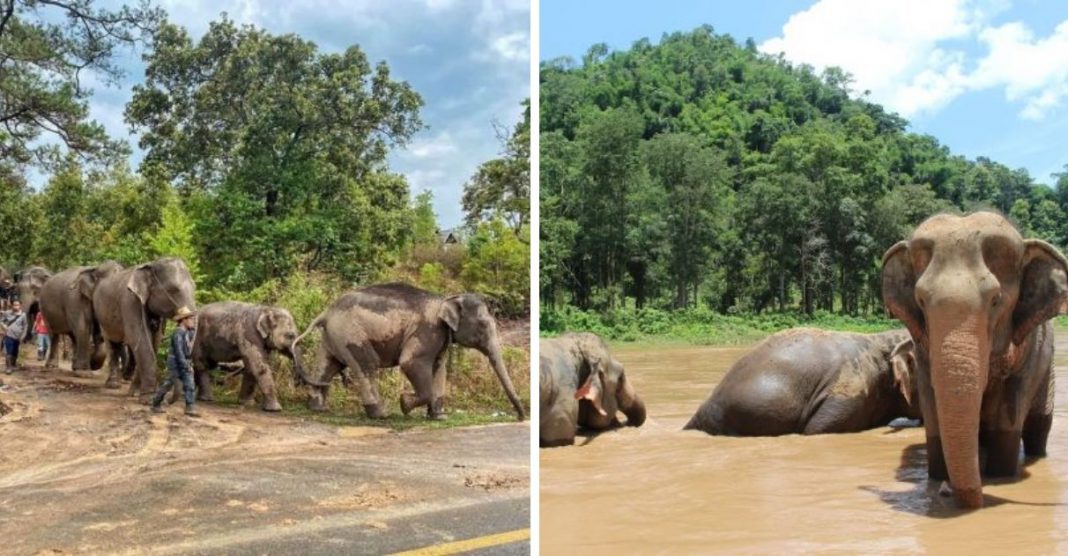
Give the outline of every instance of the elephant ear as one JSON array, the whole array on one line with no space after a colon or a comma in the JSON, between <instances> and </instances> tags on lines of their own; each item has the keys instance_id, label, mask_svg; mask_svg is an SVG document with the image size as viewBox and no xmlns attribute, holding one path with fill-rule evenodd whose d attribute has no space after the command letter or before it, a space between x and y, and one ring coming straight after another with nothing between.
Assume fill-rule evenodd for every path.
<instances>
[{"instance_id":1,"label":"elephant ear","mask_svg":"<svg viewBox=\"0 0 1068 556\"><path fill-rule=\"evenodd\" d=\"M1027 239L1025 243L1022 272L1018 300L1013 312L1013 343L1020 344L1034 328L1057 315L1068 300L1068 262L1058 250L1046 242L1035 239Z\"/></svg>"},{"instance_id":2,"label":"elephant ear","mask_svg":"<svg viewBox=\"0 0 1068 556\"><path fill-rule=\"evenodd\" d=\"M149 274L151 271L149 263L137 266L131 274L126 287L137 296L143 305L148 302L150 288L149 279Z\"/></svg>"},{"instance_id":3,"label":"elephant ear","mask_svg":"<svg viewBox=\"0 0 1068 556\"><path fill-rule=\"evenodd\" d=\"M901 241L889 249L883 256L882 285L882 293L884 304L892 316L900 320L906 327L913 338L922 341L925 337L925 318L915 298L915 287L917 278L912 265L907 241Z\"/></svg>"},{"instance_id":4,"label":"elephant ear","mask_svg":"<svg viewBox=\"0 0 1068 556\"><path fill-rule=\"evenodd\" d=\"M461 303L461 297L457 295L445 299L442 305L439 315L442 320L453 332L458 330L462 312Z\"/></svg>"},{"instance_id":5,"label":"elephant ear","mask_svg":"<svg viewBox=\"0 0 1068 556\"><path fill-rule=\"evenodd\" d=\"M256 328L261 337L266 340L270 337L270 333L275 324L275 318L273 312L270 310L263 310L260 314L256 322Z\"/></svg>"},{"instance_id":6,"label":"elephant ear","mask_svg":"<svg viewBox=\"0 0 1068 556\"><path fill-rule=\"evenodd\" d=\"M602 384L603 384L604 374L603 370L595 370L591 368L590 372L585 383L576 390L575 395L575 400L587 400L591 402L596 411L603 416L607 416L607 412L603 408L601 402L603 389Z\"/></svg>"},{"instance_id":7,"label":"elephant ear","mask_svg":"<svg viewBox=\"0 0 1068 556\"><path fill-rule=\"evenodd\" d=\"M88 299L92 299L93 292L96 282L96 278L95 269L91 268L80 272L76 280L71 283L70 288L73 289L77 289L82 296Z\"/></svg>"},{"instance_id":8,"label":"elephant ear","mask_svg":"<svg viewBox=\"0 0 1068 556\"><path fill-rule=\"evenodd\" d=\"M908 339L896 345L891 352L890 356L890 360L894 378L894 384L899 390L908 405L912 405L911 397L912 393L913 373L915 366L914 343L912 339Z\"/></svg>"}]
</instances>

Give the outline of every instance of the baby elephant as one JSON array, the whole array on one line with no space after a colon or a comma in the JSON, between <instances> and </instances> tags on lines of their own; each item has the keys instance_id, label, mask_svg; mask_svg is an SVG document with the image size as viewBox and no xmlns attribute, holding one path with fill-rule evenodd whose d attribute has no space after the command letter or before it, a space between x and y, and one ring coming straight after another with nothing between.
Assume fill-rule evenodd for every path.
<instances>
[{"instance_id":1,"label":"baby elephant","mask_svg":"<svg viewBox=\"0 0 1068 556\"><path fill-rule=\"evenodd\" d=\"M584 333L571 333L556 338L540 340L540 443L542 447L569 445L574 443L577 427L582 426L590 429L601 430L620 426L616 412L621 411L627 416L627 426L642 426L646 417L645 405L626 378L622 364L610 356L603 340L594 334Z\"/></svg>"},{"instance_id":2,"label":"baby elephant","mask_svg":"<svg viewBox=\"0 0 1068 556\"><path fill-rule=\"evenodd\" d=\"M281 411L268 359L269 352L277 351L292 359L296 377L312 385L320 385L304 375L300 352L290 348L297 335L297 329L292 315L286 309L233 301L225 301L202 306L199 312L197 330L192 353L193 366L198 387L198 400L213 401L211 371L221 363L241 362L243 371L240 400L243 405L251 400L258 386L264 398L263 411Z\"/></svg>"},{"instance_id":3,"label":"baby elephant","mask_svg":"<svg viewBox=\"0 0 1068 556\"><path fill-rule=\"evenodd\" d=\"M885 425L897 417L919 418L919 409L911 407L914 384L912 379L915 362L911 340L905 330L873 334L833 332L802 328L784 331L771 336L734 364L684 428L701 430L712 435L745 436L767 436L855 432Z\"/></svg>"}]
</instances>

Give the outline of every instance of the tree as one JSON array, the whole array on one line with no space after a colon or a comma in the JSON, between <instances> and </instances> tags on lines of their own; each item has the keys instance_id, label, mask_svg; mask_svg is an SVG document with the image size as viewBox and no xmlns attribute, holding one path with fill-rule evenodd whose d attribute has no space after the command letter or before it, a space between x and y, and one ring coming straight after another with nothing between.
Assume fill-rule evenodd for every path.
<instances>
[{"instance_id":1,"label":"tree","mask_svg":"<svg viewBox=\"0 0 1068 556\"><path fill-rule=\"evenodd\" d=\"M372 67L356 45L338 54L320 54L315 44L293 35L274 36L252 26L237 27L227 18L211 24L207 34L194 44L183 28L165 23L153 36L155 48L147 57L146 82L137 86L125 113L128 124L142 132L140 144L147 152L141 168L154 167L189 197L206 268L214 269L208 281L253 284L284 275L296 268L332 270L349 279L361 279L388 264L409 237L405 220L410 214L406 181L386 168L386 155L391 147L405 144L422 125L417 114L423 100L406 83L393 80L385 62Z\"/></svg>"},{"instance_id":2,"label":"tree","mask_svg":"<svg viewBox=\"0 0 1068 556\"><path fill-rule=\"evenodd\" d=\"M193 224L180 205L178 197L172 193L162 208L160 224L158 229L153 233L147 233L145 239L151 250L152 258L169 257L176 257L182 259L186 264L195 282L202 279L199 260L193 241Z\"/></svg>"},{"instance_id":3,"label":"tree","mask_svg":"<svg viewBox=\"0 0 1068 556\"><path fill-rule=\"evenodd\" d=\"M528 99L524 104L523 118L516 126L511 136L503 139L504 145L503 157L484 162L464 187L462 204L468 226L476 226L478 222L499 218L504 219L518 237L529 221L530 207L530 108Z\"/></svg>"},{"instance_id":4,"label":"tree","mask_svg":"<svg viewBox=\"0 0 1068 556\"><path fill-rule=\"evenodd\" d=\"M0 154L6 161L21 164L35 163L50 167L61 163L63 153L57 142L84 161L114 160L127 152L123 145L109 139L101 124L88 120L88 99L92 91L85 87L84 80L87 73L103 78L107 83L116 84L123 73L111 60L117 48L143 41L153 33L163 18L163 11L153 7L145 0L133 7L126 6L113 10L94 7L92 0L0 0L0 100Z\"/></svg>"},{"instance_id":5,"label":"tree","mask_svg":"<svg viewBox=\"0 0 1068 556\"><path fill-rule=\"evenodd\" d=\"M412 228L412 241L414 245L431 244L437 246L438 242L438 229L436 217L433 208L433 193L429 190L425 190L416 196L412 210L413 211Z\"/></svg>"}]
</instances>

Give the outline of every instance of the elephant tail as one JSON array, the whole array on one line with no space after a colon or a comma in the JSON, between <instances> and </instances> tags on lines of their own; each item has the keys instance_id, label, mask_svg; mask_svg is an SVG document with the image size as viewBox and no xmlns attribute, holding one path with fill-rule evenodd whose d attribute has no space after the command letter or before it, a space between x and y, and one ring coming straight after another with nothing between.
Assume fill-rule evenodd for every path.
<instances>
[{"instance_id":1,"label":"elephant tail","mask_svg":"<svg viewBox=\"0 0 1068 556\"><path fill-rule=\"evenodd\" d=\"M322 326L327 310L325 310L317 316L310 324L306 330L294 340L291 346L291 349L296 349L296 346L309 334L316 328Z\"/></svg>"},{"instance_id":2,"label":"elephant tail","mask_svg":"<svg viewBox=\"0 0 1068 556\"><path fill-rule=\"evenodd\" d=\"M683 428L683 430L700 430L711 435L731 435L724 426L721 411L716 411L717 408L702 406L697 411Z\"/></svg>"}]
</instances>

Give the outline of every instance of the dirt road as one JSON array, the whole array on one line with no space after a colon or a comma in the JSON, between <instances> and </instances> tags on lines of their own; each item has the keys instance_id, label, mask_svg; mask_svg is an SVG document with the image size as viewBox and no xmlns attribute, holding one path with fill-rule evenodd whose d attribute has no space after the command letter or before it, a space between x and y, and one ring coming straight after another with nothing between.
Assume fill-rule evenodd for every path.
<instances>
[{"instance_id":1,"label":"dirt road","mask_svg":"<svg viewBox=\"0 0 1068 556\"><path fill-rule=\"evenodd\" d=\"M163 415L155 415L120 392L99 388L104 379L77 379L66 371L45 372L35 366L25 372L0 376L6 383L0 392L0 554L126 553L187 554L389 553L449 543L458 548L491 548L496 553L529 553L529 423L395 433L383 428L339 427L253 410L203 405L199 420L183 416L179 403Z\"/></svg>"}]
</instances>

